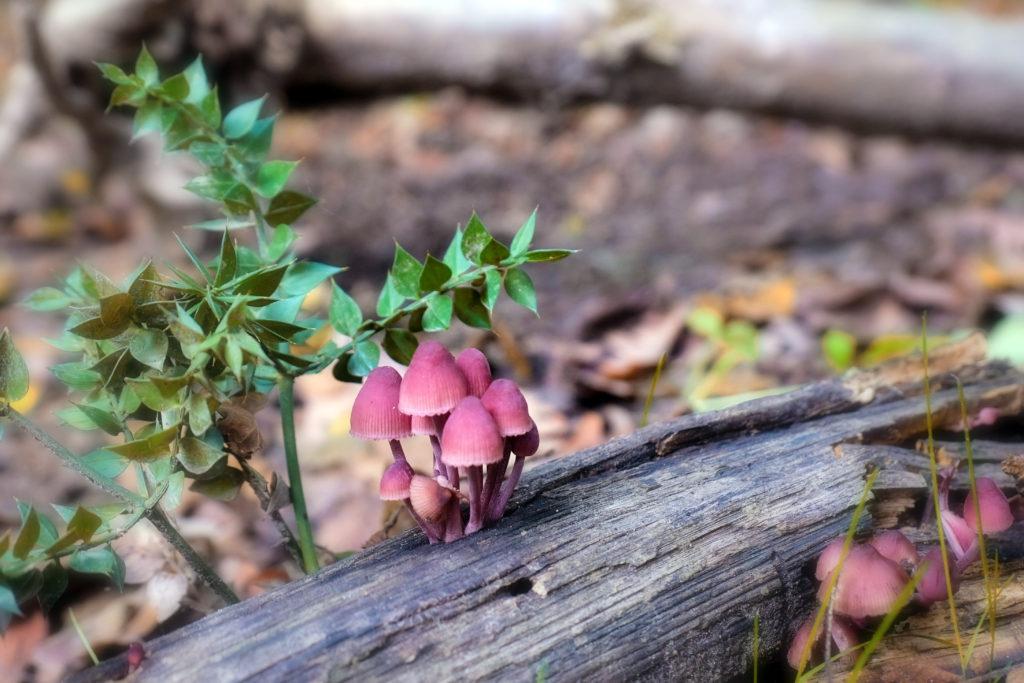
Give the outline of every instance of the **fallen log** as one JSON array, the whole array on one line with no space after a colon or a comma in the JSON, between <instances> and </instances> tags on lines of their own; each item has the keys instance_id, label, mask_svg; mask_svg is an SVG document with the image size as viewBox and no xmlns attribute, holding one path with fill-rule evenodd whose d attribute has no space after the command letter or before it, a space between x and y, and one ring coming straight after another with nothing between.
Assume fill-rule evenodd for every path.
<instances>
[{"instance_id":1,"label":"fallen log","mask_svg":"<svg viewBox=\"0 0 1024 683\"><path fill-rule=\"evenodd\" d=\"M924 419L923 401L913 386L867 388L871 380L862 375L814 385L716 413L680 418L530 471L508 517L499 526L450 545L427 545L419 532L410 532L301 580L221 611L147 644L145 660L134 681L351 680L526 679L543 672L573 680L631 680L636 679L717 680L744 673L750 665L752 619L759 614L762 658L778 652L814 603L809 564L826 542L844 531L875 455L867 448L842 449L841 444L904 442L919 435ZM1001 365L976 365L959 371L972 412L988 405L1013 416L1024 409L1023 376ZM960 412L955 392L946 381L932 398L938 424L953 424ZM123 657L78 674L76 681L107 680L125 673Z\"/></svg>"},{"instance_id":2,"label":"fallen log","mask_svg":"<svg viewBox=\"0 0 1024 683\"><path fill-rule=\"evenodd\" d=\"M946 135L1024 141L1024 122L1018 114L1024 109L1024 21L1018 18L994 17L921 3L819 2L815 0L650 0L638 2L534 2L475 3L469 11L462 2L409 3L398 0L370 3L306 2L305 11L312 55L295 74L341 89L402 90L454 85L556 102L597 99L742 108L924 135Z\"/></svg>"}]
</instances>

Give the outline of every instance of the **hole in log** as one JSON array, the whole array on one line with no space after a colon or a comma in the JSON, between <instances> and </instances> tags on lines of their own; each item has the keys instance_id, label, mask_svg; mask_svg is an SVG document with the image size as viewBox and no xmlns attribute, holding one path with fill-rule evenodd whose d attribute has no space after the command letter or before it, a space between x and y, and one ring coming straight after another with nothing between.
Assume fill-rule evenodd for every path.
<instances>
[{"instance_id":1,"label":"hole in log","mask_svg":"<svg viewBox=\"0 0 1024 683\"><path fill-rule=\"evenodd\" d=\"M505 587L504 591L511 596L517 596L529 593L533 587L533 581L529 578L525 577L516 580Z\"/></svg>"}]
</instances>

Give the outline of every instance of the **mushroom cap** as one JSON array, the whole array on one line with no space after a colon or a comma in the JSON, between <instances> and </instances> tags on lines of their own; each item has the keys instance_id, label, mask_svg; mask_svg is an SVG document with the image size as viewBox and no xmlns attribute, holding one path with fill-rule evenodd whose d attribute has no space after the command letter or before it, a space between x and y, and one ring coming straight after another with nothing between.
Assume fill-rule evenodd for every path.
<instances>
[{"instance_id":1,"label":"mushroom cap","mask_svg":"<svg viewBox=\"0 0 1024 683\"><path fill-rule=\"evenodd\" d=\"M509 445L511 450L516 456L525 457L531 456L535 454L539 448L539 432L535 422L530 430L526 433L509 438Z\"/></svg>"},{"instance_id":2,"label":"mushroom cap","mask_svg":"<svg viewBox=\"0 0 1024 683\"><path fill-rule=\"evenodd\" d=\"M480 399L486 409L490 412L498 426L499 431L502 437L516 436L527 433L533 426L533 422L530 416L525 398L517 385L513 381L506 379L499 379L493 381Z\"/></svg>"},{"instance_id":3,"label":"mushroom cap","mask_svg":"<svg viewBox=\"0 0 1024 683\"><path fill-rule=\"evenodd\" d=\"M411 481L415 473L406 461L395 461L387 468L382 476L379 488L381 500L402 500L409 498Z\"/></svg>"},{"instance_id":4,"label":"mushroom cap","mask_svg":"<svg viewBox=\"0 0 1024 683\"><path fill-rule=\"evenodd\" d=\"M389 440L405 438L411 435L411 421L409 416L399 411L398 406L402 378L394 368L383 366L375 369L367 376L354 401L350 422L350 433L357 438L368 440Z\"/></svg>"},{"instance_id":5,"label":"mushroom cap","mask_svg":"<svg viewBox=\"0 0 1024 683\"><path fill-rule=\"evenodd\" d=\"M459 467L477 466L498 462L503 459L504 443L495 420L476 396L467 396L454 408L445 425L441 439L442 462L447 465Z\"/></svg>"},{"instance_id":6,"label":"mushroom cap","mask_svg":"<svg viewBox=\"0 0 1024 683\"><path fill-rule=\"evenodd\" d=\"M437 434L436 424L433 416L412 416L411 421L411 433L414 435L420 435L433 436Z\"/></svg>"},{"instance_id":7,"label":"mushroom cap","mask_svg":"<svg viewBox=\"0 0 1024 683\"><path fill-rule=\"evenodd\" d=\"M485 355L479 350L475 348L468 348L460 352L456 358L455 362L467 380L467 385L469 394L480 398L490 385L492 377L490 365Z\"/></svg>"},{"instance_id":8,"label":"mushroom cap","mask_svg":"<svg viewBox=\"0 0 1024 683\"><path fill-rule=\"evenodd\" d=\"M886 614L895 602L909 578L899 565L881 555L871 545L855 545L850 551L839 574L834 601L834 611L851 617L855 619ZM825 600L828 585L827 581L822 583L818 593L819 600Z\"/></svg>"},{"instance_id":9,"label":"mushroom cap","mask_svg":"<svg viewBox=\"0 0 1024 683\"><path fill-rule=\"evenodd\" d=\"M838 564L843 544L845 539L841 537L835 539L828 544L819 557L817 563L815 573L815 577L819 582L825 580L826 578Z\"/></svg>"},{"instance_id":10,"label":"mushroom cap","mask_svg":"<svg viewBox=\"0 0 1024 683\"><path fill-rule=\"evenodd\" d=\"M793 639L787 653L787 661L794 670L799 668L800 659L810 635L813 624L814 617L812 616L802 624L794 635ZM813 645L807 661L813 660ZM819 633L819 639L821 634Z\"/></svg>"},{"instance_id":11,"label":"mushroom cap","mask_svg":"<svg viewBox=\"0 0 1024 683\"><path fill-rule=\"evenodd\" d=\"M984 533L996 533L1008 529L1015 521L1008 500L993 479L986 477L976 478L976 486L981 517L981 528ZM978 525L972 492L966 498L963 511L963 519L971 529L977 530Z\"/></svg>"},{"instance_id":12,"label":"mushroom cap","mask_svg":"<svg viewBox=\"0 0 1024 683\"><path fill-rule=\"evenodd\" d=\"M948 598L944 568L940 548L934 547L923 556L922 563L927 563L927 567L916 588L918 601L927 606ZM960 577L959 570L955 561L950 560L949 564L952 587L954 593L958 590Z\"/></svg>"},{"instance_id":13,"label":"mushroom cap","mask_svg":"<svg viewBox=\"0 0 1024 683\"><path fill-rule=\"evenodd\" d=\"M442 486L433 479L416 473L411 479L409 487L409 494L410 502L415 512L425 519L436 522L443 518L446 512L445 508L451 499L453 494L450 490Z\"/></svg>"},{"instance_id":14,"label":"mushroom cap","mask_svg":"<svg viewBox=\"0 0 1024 683\"><path fill-rule=\"evenodd\" d=\"M414 353L402 382L398 406L400 411L411 416L431 416L444 414L450 411L468 392L466 380L451 354L437 341L428 341L421 344Z\"/></svg>"},{"instance_id":15,"label":"mushroom cap","mask_svg":"<svg viewBox=\"0 0 1024 683\"><path fill-rule=\"evenodd\" d=\"M868 542L873 547L884 557L896 563L905 569L912 570L918 564L919 558L916 547L899 530L888 530L874 535Z\"/></svg>"}]
</instances>

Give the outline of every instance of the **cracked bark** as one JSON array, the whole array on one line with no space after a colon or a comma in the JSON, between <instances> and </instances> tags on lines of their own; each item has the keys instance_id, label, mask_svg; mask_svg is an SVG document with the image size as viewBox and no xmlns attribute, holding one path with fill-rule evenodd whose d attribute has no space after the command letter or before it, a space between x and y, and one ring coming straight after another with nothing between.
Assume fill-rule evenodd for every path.
<instances>
[{"instance_id":1,"label":"cracked bark","mask_svg":"<svg viewBox=\"0 0 1024 683\"><path fill-rule=\"evenodd\" d=\"M880 464L885 455L867 447L835 448L869 439L891 443L914 438L923 421L923 401L912 384L894 387L882 383L894 375L852 376L719 412L666 422L530 471L501 524L453 544L430 546L418 531L410 532L311 576L217 613L147 644L147 659L133 681L332 680L525 680L544 667L551 677L567 680L717 680L743 674L749 666L752 617L760 612L762 654L767 658L785 646L793 627L812 607L811 561L827 541L845 531L868 465ZM959 369L971 409L992 405L1006 414L1020 414L1024 396L1021 375L1001 365L977 365ZM934 405L938 424L952 424L960 413L948 376L938 376ZM79 674L74 681L104 680L123 670L121 658Z\"/></svg>"}]
</instances>

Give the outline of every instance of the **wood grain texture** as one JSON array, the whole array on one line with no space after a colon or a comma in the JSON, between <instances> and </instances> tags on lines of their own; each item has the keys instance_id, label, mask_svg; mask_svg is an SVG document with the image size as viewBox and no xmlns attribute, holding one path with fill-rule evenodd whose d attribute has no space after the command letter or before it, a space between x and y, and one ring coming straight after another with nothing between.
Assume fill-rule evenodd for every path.
<instances>
[{"instance_id":1,"label":"wood grain texture","mask_svg":"<svg viewBox=\"0 0 1024 683\"><path fill-rule=\"evenodd\" d=\"M836 380L713 414L681 418L530 471L506 518L498 526L450 545L428 546L418 532L408 533L309 577L217 613L147 644L147 659L132 680L169 681L513 680L531 680L542 667L550 680L718 680L746 672L750 662L752 618L760 613L762 654L766 657L783 647L795 622L809 611L813 598L808 566L827 540L843 532L862 489L866 466L878 455L864 449L837 450L837 443L862 441L866 435L904 435L924 417L921 397L893 392L874 392L870 401ZM966 390L972 410L986 404L1019 413L1022 401L1021 376L998 366L978 369ZM106 680L123 672L123 659L81 673L75 681ZM958 413L955 392L946 388L934 396L936 415L943 419Z\"/></svg>"}]
</instances>

